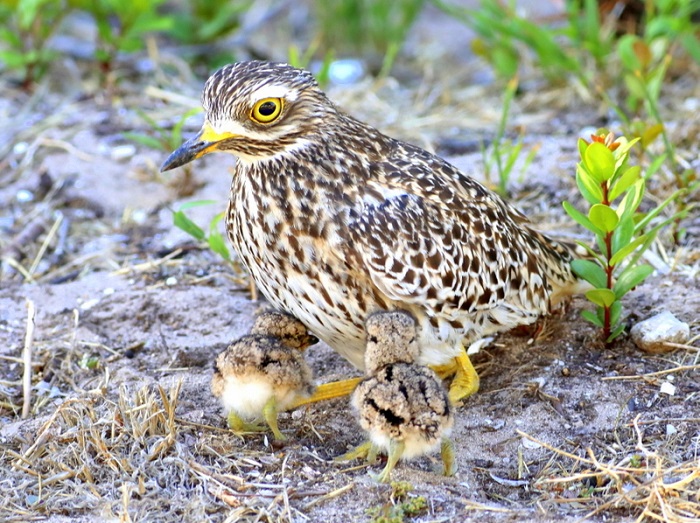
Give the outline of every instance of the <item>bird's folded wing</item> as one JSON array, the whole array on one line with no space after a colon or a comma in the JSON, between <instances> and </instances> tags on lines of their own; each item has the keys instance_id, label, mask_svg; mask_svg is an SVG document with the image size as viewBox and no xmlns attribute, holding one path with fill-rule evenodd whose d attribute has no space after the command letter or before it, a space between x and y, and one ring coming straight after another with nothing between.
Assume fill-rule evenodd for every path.
<instances>
[{"instance_id":1,"label":"bird's folded wing","mask_svg":"<svg viewBox=\"0 0 700 523\"><path fill-rule=\"evenodd\" d=\"M353 247L364 263L375 285L390 299L408 303L420 304L437 312L488 310L497 306L503 300L512 275L511 266L513 257L518 258L517 249L512 252L506 235L497 231L498 224L489 224L483 202L469 202L460 208L454 208L406 191L392 189L385 192L386 197L378 200L376 189L371 199L367 199L357 219L350 224Z\"/></svg>"}]
</instances>

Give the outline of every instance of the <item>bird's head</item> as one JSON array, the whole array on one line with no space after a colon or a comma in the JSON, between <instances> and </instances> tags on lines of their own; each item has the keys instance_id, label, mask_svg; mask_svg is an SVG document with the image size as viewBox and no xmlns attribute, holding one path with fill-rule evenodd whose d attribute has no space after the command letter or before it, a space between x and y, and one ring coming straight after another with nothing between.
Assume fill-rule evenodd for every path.
<instances>
[{"instance_id":1,"label":"bird's head","mask_svg":"<svg viewBox=\"0 0 700 523\"><path fill-rule=\"evenodd\" d=\"M417 338L417 326L415 318L408 312L401 310L376 312L367 317L365 324L366 335L365 370L370 374L387 365L398 363L414 363L419 356L420 348Z\"/></svg>"},{"instance_id":2,"label":"bird's head","mask_svg":"<svg viewBox=\"0 0 700 523\"><path fill-rule=\"evenodd\" d=\"M255 161L302 148L309 142L308 137L317 132L324 121L335 114L335 108L320 89L311 73L285 64L260 61L248 61L228 65L215 72L206 82L201 100L205 111L205 121L201 131L171 154L161 168L162 172L181 166L209 153L217 151L230 152L245 161Z\"/></svg>"}]
</instances>

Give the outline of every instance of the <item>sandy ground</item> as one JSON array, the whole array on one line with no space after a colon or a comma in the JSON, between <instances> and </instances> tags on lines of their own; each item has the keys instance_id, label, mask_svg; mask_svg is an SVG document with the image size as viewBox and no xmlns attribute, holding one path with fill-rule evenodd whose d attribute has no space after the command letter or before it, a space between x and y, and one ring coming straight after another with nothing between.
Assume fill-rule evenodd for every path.
<instances>
[{"instance_id":1,"label":"sandy ground","mask_svg":"<svg viewBox=\"0 0 700 523\"><path fill-rule=\"evenodd\" d=\"M576 298L564 314L548 319L538 338L510 333L499 337L473 358L482 378L481 391L457 410L454 435L459 473L446 479L434 471L440 462L434 455L398 465L393 479L411 483L413 490L404 495L369 478L382 467L332 461L364 438L344 399L281 414L280 427L290 438L284 446L273 444L265 433L239 437L230 434L209 386L214 358L230 341L247 332L261 303L251 301L246 276L172 226L172 210L187 201L213 199L217 204L189 209L191 219L202 225L225 207L232 158L214 155L196 165L196 192L182 198L175 182L156 173L166 153L128 146L123 130L147 130L132 108L145 106L170 123L184 112L183 105L165 105L135 89L112 101L72 98L63 90L43 91L43 97L28 97L7 86L0 110L13 115L16 126L0 130L5 143L13 144L0 175L0 236L5 254L16 245L18 262L33 274L25 278L5 262L0 287L0 521L365 521L382 515L414 521L577 521L589 514L591 521L631 521L657 514L668 519L700 515L700 352L693 346L655 357L642 353L625 338L611 350L598 344L595 330L579 317L586 300ZM490 95L488 86L469 87L439 98L446 85L460 80L427 75L430 79L409 89L396 83L332 91L332 97L358 116L371 120L378 107L387 111L377 125L388 132L445 152L455 164L478 177L483 163L472 137L492 133L498 118L498 98ZM578 132L601 122L595 108L567 106L556 89L537 98L525 91L512 117L539 151L526 173L510 183L514 200L544 231L571 238L583 237L559 209L562 200L578 201L573 177ZM689 233L682 247L655 247L657 272L624 300L629 325L666 309L691 325L691 338L700 335L699 222L696 215L683 222ZM319 383L357 374L326 345L309 348L308 357ZM29 300L36 310L29 417L21 420L23 357ZM692 116L671 126L679 136L691 136L698 123ZM667 106L681 115L684 99L673 99ZM180 90L194 97L200 87L192 81ZM664 183L654 183L651 196L664 194ZM186 135L199 126L195 118L186 128Z\"/></svg>"}]
</instances>

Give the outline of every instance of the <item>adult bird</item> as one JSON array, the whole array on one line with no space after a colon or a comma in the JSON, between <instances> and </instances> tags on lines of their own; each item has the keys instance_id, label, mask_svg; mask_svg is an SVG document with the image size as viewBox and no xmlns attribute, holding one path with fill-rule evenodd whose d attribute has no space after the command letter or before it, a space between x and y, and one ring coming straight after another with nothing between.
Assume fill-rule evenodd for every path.
<instances>
[{"instance_id":1,"label":"adult bird","mask_svg":"<svg viewBox=\"0 0 700 523\"><path fill-rule=\"evenodd\" d=\"M236 156L226 221L229 239L261 292L274 306L296 316L308 329L361 370L365 344L364 321L374 311L404 309L417 318L421 354L418 363L433 366L442 377L454 375L448 394L453 403L478 391L479 379L463 347L481 337L532 322L551 311L563 297L575 291L578 283L570 268L571 249L533 230L527 219L505 201L443 159L416 146L392 138L341 111L327 97L310 73L283 63L248 61L225 66L208 78L201 98L206 115L202 130L170 155L160 170L167 171L219 150ZM319 387L311 401L348 394L358 380L346 380Z\"/></svg>"}]
</instances>

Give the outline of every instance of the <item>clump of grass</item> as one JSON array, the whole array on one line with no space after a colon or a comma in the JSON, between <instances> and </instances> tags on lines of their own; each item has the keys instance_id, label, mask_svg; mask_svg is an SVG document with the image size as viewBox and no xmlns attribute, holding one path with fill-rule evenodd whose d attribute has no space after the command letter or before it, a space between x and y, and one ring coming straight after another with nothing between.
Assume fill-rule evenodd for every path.
<instances>
[{"instance_id":1,"label":"clump of grass","mask_svg":"<svg viewBox=\"0 0 700 523\"><path fill-rule=\"evenodd\" d=\"M524 147L523 139L520 135L515 141L505 138L507 123L511 105L518 87L518 80L516 76L508 82L504 95L503 107L498 129L492 145L488 152L485 148L482 153L484 160L484 173L487 183L491 184L491 174L495 167L498 178L496 189L500 195L506 197L508 193L508 184L517 161ZM522 169L523 173L534 159L538 149L535 147L530 150L525 158Z\"/></svg>"},{"instance_id":2,"label":"clump of grass","mask_svg":"<svg viewBox=\"0 0 700 523\"><path fill-rule=\"evenodd\" d=\"M57 53L47 47L47 42L59 27L64 16L71 10L67 1L45 0L0 1L0 61L7 69L19 71L23 77L21 84L24 89L28 89L43 76L52 60L56 57Z\"/></svg>"},{"instance_id":3,"label":"clump of grass","mask_svg":"<svg viewBox=\"0 0 700 523\"><path fill-rule=\"evenodd\" d=\"M477 9L467 9L448 1L434 0L435 4L476 31L477 37L473 42L473 51L487 61L501 79L508 80L523 72L524 66L530 61L552 82L568 81L586 90L592 99L600 100L621 120L623 135L641 137L642 153L651 156L652 165L656 160L668 164L677 189L691 189L678 196L677 204L680 210L687 209L697 176L680 161L669 137L659 107L659 100L670 66L681 59L680 54L700 64L700 25L691 17L697 9L696 0L681 0L661 2L645 2L639 35L630 34L619 36L614 18L604 16L597 0L566 1L566 23L559 26L538 23L520 15L514 2L494 2L483 0ZM663 137L665 152L661 156L652 154L650 146L657 136ZM675 234L677 240L681 235L680 231Z\"/></svg>"},{"instance_id":4,"label":"clump of grass","mask_svg":"<svg viewBox=\"0 0 700 523\"><path fill-rule=\"evenodd\" d=\"M423 8L426 0L340 0L331 2L316 0L314 4L314 12L317 17L322 49L332 49L339 54L353 53L363 55L373 51L384 58L379 76L385 76L389 73L410 29Z\"/></svg>"},{"instance_id":5,"label":"clump of grass","mask_svg":"<svg viewBox=\"0 0 700 523\"><path fill-rule=\"evenodd\" d=\"M634 432L627 441L631 444L630 448L620 449L616 454L604 458L589 447L585 450L586 458L552 446L518 430L517 433L554 453L549 464L553 464L558 456L570 463L568 467L563 464L542 470L535 481L533 488L552 495L554 502L570 503L574 501L590 511L582 518L585 520L603 512L619 511L629 514L638 521L665 521L671 523L689 523L700 519L700 459L677 460L663 454L664 443L657 441L646 441L637 416L632 422ZM564 491L571 489L576 497L559 497ZM565 472L566 468L571 469L570 474Z\"/></svg>"},{"instance_id":6,"label":"clump of grass","mask_svg":"<svg viewBox=\"0 0 700 523\"><path fill-rule=\"evenodd\" d=\"M124 137L139 144L152 149L167 152L177 149L183 143L182 132L183 126L190 117L203 111L201 108L193 108L184 113L171 129L167 129L161 125L148 115L139 109L135 110L142 120L149 126L151 133L149 134L134 132L127 132L123 133ZM188 164L181 168L182 176L178 177L173 184L176 188L178 197L184 197L192 195L200 186L194 176L192 165Z\"/></svg>"},{"instance_id":7,"label":"clump of grass","mask_svg":"<svg viewBox=\"0 0 700 523\"><path fill-rule=\"evenodd\" d=\"M97 26L97 44L95 57L102 71L107 77L114 68L114 63L119 52L130 53L143 49L146 35L171 29L173 25L173 17L160 13L158 9L165 0L73 0L79 8L92 16Z\"/></svg>"}]
</instances>

